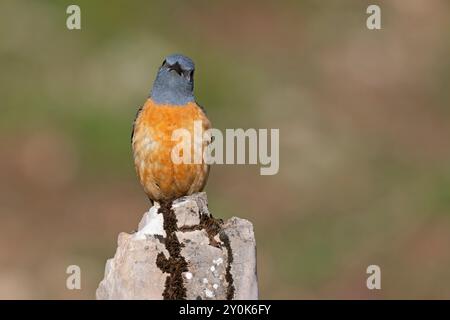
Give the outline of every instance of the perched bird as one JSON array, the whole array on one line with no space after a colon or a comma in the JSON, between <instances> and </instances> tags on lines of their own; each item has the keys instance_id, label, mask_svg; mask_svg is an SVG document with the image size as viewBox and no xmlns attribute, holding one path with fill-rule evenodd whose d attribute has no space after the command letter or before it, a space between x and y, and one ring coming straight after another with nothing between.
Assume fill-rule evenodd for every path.
<instances>
[{"instance_id":1,"label":"perched bird","mask_svg":"<svg viewBox=\"0 0 450 320\"><path fill-rule=\"evenodd\" d=\"M138 111L134 122L131 140L135 166L139 180L150 200L160 202L166 202L187 195L202 191L207 181L210 167L202 159L202 163L183 163L177 164L172 161L171 152L178 142L172 140L172 132L177 129L187 129L194 138L194 121L201 121L203 131L211 128L211 124L202 108L195 101L193 90L195 65L191 59L183 55L176 54L166 57L159 69L149 97L144 104ZM202 148L206 147L206 143L202 142Z\"/></svg>"}]
</instances>

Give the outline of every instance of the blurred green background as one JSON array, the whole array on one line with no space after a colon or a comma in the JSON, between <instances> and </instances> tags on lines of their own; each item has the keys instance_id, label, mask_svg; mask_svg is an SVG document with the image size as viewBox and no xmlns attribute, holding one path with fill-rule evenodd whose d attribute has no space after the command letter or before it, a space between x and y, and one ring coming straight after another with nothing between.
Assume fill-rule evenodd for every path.
<instances>
[{"instance_id":1,"label":"blurred green background","mask_svg":"<svg viewBox=\"0 0 450 320\"><path fill-rule=\"evenodd\" d=\"M135 176L130 145L131 124L137 109L146 99L157 70L166 55L177 52L191 56L196 63L196 96L216 128L280 128L280 172L274 176L259 176L259 166L213 166L207 188L211 211L219 217L239 216L253 221L258 247L258 273L261 298L309 299L314 298L450 298L450 2L444 0L376 1L382 8L382 31L371 31L366 28L366 7L375 1L184 1L0 1L0 298L94 299L96 287L103 276L105 261L114 255L118 233L133 231L149 204ZM382 267L382 290L369 291L366 287L366 268L373 263ZM82 267L82 290L67 291L65 269L70 264ZM75 3L81 6L82 30L69 31L66 27L66 6Z\"/></svg>"}]
</instances>

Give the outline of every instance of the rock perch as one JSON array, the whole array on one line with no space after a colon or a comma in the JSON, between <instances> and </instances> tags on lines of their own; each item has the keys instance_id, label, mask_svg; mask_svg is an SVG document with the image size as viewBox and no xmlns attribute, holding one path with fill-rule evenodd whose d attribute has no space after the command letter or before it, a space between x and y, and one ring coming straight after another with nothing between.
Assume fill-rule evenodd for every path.
<instances>
[{"instance_id":1,"label":"rock perch","mask_svg":"<svg viewBox=\"0 0 450 320\"><path fill-rule=\"evenodd\" d=\"M252 225L249 221L233 217L225 222L212 217L208 210L206 193L202 192L175 200L172 204L156 204L147 211L139 224L138 231L133 234L121 233L118 239L118 246L115 256L106 262L105 275L96 292L96 299L258 299L256 264L256 244Z\"/></svg>"}]
</instances>

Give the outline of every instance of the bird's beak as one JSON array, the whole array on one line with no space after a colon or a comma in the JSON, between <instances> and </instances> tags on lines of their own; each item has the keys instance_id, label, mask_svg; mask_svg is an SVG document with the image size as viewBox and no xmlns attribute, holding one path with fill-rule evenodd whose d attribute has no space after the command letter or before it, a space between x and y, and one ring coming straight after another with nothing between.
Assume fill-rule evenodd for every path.
<instances>
[{"instance_id":1,"label":"bird's beak","mask_svg":"<svg viewBox=\"0 0 450 320\"><path fill-rule=\"evenodd\" d=\"M168 66L169 71L175 70L173 71L177 72L180 75L184 74L183 73L183 71L181 67L177 61L175 64L171 65Z\"/></svg>"}]
</instances>

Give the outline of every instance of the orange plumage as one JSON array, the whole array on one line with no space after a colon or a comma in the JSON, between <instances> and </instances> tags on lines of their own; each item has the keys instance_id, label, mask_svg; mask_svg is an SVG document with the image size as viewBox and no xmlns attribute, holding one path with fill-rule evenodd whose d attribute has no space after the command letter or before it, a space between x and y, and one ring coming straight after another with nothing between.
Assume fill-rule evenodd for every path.
<instances>
[{"instance_id":1,"label":"orange plumage","mask_svg":"<svg viewBox=\"0 0 450 320\"><path fill-rule=\"evenodd\" d=\"M203 130L209 129L211 124L201 108L194 102L190 102L185 105L177 106L166 104L157 104L150 97L145 103L136 118L133 132L132 143L135 167L141 184L149 198L156 201L168 201L203 190L207 180L210 166L203 162L199 164L174 164L171 157L172 150L178 142L172 140L172 134L175 129L183 128L189 131L194 138L194 121L201 121ZM206 142L201 146L206 148Z\"/></svg>"}]
</instances>

